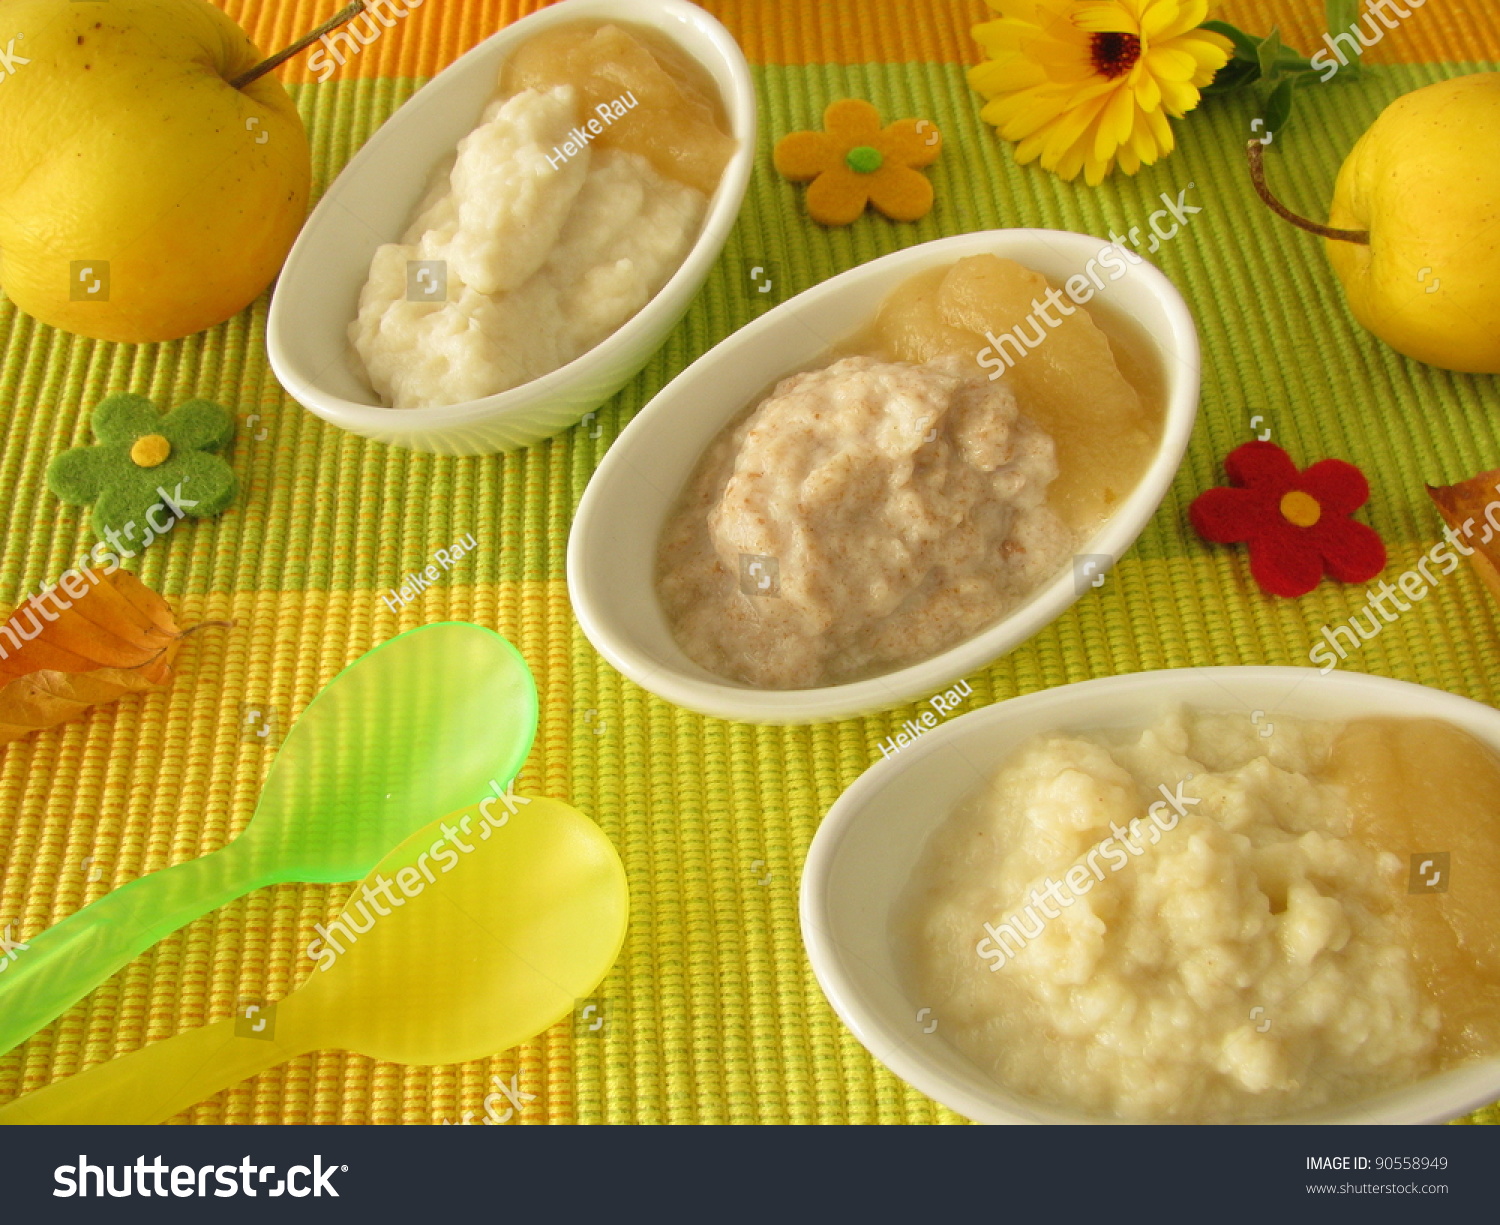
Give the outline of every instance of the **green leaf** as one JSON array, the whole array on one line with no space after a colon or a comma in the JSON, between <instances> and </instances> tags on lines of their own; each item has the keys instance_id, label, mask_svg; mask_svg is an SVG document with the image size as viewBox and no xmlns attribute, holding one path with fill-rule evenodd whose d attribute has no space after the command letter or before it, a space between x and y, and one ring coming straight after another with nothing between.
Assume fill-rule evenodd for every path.
<instances>
[{"instance_id":1,"label":"green leaf","mask_svg":"<svg viewBox=\"0 0 1500 1225\"><path fill-rule=\"evenodd\" d=\"M1253 37L1229 23L1219 20L1212 20L1202 23L1201 28L1219 34L1229 39L1233 45L1235 59L1252 64L1258 64L1257 42Z\"/></svg>"},{"instance_id":2,"label":"green leaf","mask_svg":"<svg viewBox=\"0 0 1500 1225\"><path fill-rule=\"evenodd\" d=\"M1205 95L1223 94L1249 85L1259 79L1260 72L1257 64L1244 61L1233 57L1216 74L1212 82L1201 91Z\"/></svg>"},{"instance_id":3,"label":"green leaf","mask_svg":"<svg viewBox=\"0 0 1500 1225\"><path fill-rule=\"evenodd\" d=\"M1359 0L1325 0L1325 10L1327 29L1330 34L1340 31L1346 31L1359 23Z\"/></svg>"},{"instance_id":4,"label":"green leaf","mask_svg":"<svg viewBox=\"0 0 1500 1225\"><path fill-rule=\"evenodd\" d=\"M1360 19L1359 0L1326 0L1325 9L1328 33L1330 37L1337 33L1347 33L1357 26ZM1347 64L1341 65L1334 79L1341 78L1347 81L1356 79L1361 75L1362 65L1360 56L1356 54L1349 58Z\"/></svg>"},{"instance_id":5,"label":"green leaf","mask_svg":"<svg viewBox=\"0 0 1500 1225\"><path fill-rule=\"evenodd\" d=\"M1261 77L1268 79L1274 75L1278 59L1283 49L1278 27L1273 27L1272 32L1257 46L1257 56Z\"/></svg>"},{"instance_id":6,"label":"green leaf","mask_svg":"<svg viewBox=\"0 0 1500 1225\"><path fill-rule=\"evenodd\" d=\"M1300 78L1296 76L1287 76L1273 89L1268 99L1265 117L1265 131L1272 136L1278 135L1286 126L1292 117L1294 106L1294 95L1297 82Z\"/></svg>"}]
</instances>

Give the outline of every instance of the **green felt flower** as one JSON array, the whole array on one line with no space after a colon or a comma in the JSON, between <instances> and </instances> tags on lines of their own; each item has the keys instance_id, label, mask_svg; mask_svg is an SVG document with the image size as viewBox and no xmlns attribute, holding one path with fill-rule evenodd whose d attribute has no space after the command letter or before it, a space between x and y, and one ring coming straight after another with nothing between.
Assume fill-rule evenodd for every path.
<instances>
[{"instance_id":1,"label":"green felt flower","mask_svg":"<svg viewBox=\"0 0 1500 1225\"><path fill-rule=\"evenodd\" d=\"M90 523L103 540L116 532L118 541L148 543L185 515L203 517L221 512L233 498L238 483L229 464L213 452L227 444L234 435L234 418L225 408L204 400L190 400L164 416L144 397L127 393L108 396L92 412L92 428L99 443L75 448L58 455L46 473L49 487L62 501L76 504L95 503Z\"/></svg>"}]
</instances>

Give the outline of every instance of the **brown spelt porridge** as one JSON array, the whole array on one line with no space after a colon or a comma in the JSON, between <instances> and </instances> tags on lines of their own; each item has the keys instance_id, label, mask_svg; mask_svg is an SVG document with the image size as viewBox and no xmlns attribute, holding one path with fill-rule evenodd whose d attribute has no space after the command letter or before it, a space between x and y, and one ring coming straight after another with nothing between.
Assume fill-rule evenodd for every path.
<instances>
[{"instance_id":1,"label":"brown spelt porridge","mask_svg":"<svg viewBox=\"0 0 1500 1225\"><path fill-rule=\"evenodd\" d=\"M676 640L690 658L718 675L766 689L813 688L873 676L932 656L981 631L1018 606L1061 568L1139 480L1160 434L1160 395L1137 339L1117 327L1107 334L1081 307L1060 321L1042 345L998 379L979 362L986 329L1002 330L1048 286L1044 278L1010 261L979 255L913 278L889 297L871 326L841 347L827 366L792 375L730 424L705 453L662 533L657 560L657 589Z\"/></svg>"}]
</instances>

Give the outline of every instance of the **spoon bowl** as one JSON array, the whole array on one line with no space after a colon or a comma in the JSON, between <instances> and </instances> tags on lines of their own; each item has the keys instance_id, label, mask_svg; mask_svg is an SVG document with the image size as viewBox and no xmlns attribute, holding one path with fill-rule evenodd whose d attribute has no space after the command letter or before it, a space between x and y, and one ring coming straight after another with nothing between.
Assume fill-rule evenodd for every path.
<instances>
[{"instance_id":1,"label":"spoon bowl","mask_svg":"<svg viewBox=\"0 0 1500 1225\"><path fill-rule=\"evenodd\" d=\"M328 882L356 880L437 811L455 811L515 777L530 750L537 722L537 696L533 676L520 653L500 635L471 623L447 622L418 627L377 646L334 678L297 719L271 766L252 820L235 843L268 880Z\"/></svg>"},{"instance_id":2,"label":"spoon bowl","mask_svg":"<svg viewBox=\"0 0 1500 1225\"><path fill-rule=\"evenodd\" d=\"M138 1124L159 1122L245 1077L310 1050L338 1048L409 1064L448 1064L486 1057L532 1037L562 1018L597 987L619 953L628 922L628 894L623 866L608 839L591 820L557 800L515 796L509 805L489 800L430 823L388 854L354 892L340 916L322 925L333 943L315 939L306 951L317 964L300 988L259 1016L260 1029L229 1019L186 1032L95 1067L0 1108L0 1124L75 1123Z\"/></svg>"},{"instance_id":3,"label":"spoon bowl","mask_svg":"<svg viewBox=\"0 0 1500 1225\"><path fill-rule=\"evenodd\" d=\"M558 801L516 796L512 814L500 802L463 810L413 836L385 858L365 884L373 890L381 879L393 882L389 892L403 903L388 916L345 906L353 940L339 956L323 945L318 969L282 1010L291 1009L318 1039L308 1049L335 1045L377 1058L410 1064L447 1064L480 1058L514 1046L566 1016L606 973L623 941L628 906L624 871L609 841L592 821ZM351 931L368 917L372 922L367 934ZM404 894L396 880L404 878L412 895Z\"/></svg>"}]
</instances>

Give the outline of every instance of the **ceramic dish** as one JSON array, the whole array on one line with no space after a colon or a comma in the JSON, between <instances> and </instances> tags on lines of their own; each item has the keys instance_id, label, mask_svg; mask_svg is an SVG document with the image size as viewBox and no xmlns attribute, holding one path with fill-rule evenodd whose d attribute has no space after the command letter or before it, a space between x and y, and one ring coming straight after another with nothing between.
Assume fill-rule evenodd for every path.
<instances>
[{"instance_id":1,"label":"ceramic dish","mask_svg":"<svg viewBox=\"0 0 1500 1225\"><path fill-rule=\"evenodd\" d=\"M514 449L558 432L604 402L645 365L686 311L717 258L741 205L756 146L756 110L749 70L738 45L717 21L687 0L564 0L504 28L456 61L414 95L361 148L324 195L292 249L275 289L266 329L271 366L287 391L312 412L341 428L379 441L440 454L482 454ZM618 20L662 32L705 69L719 90L731 133L739 144L710 202L700 234L681 266L649 303L603 342L560 369L500 394L450 406L416 409L384 408L352 364L348 331L377 246L400 239L438 164L475 125L493 92L500 66L523 42L555 25L583 20Z\"/></svg>"},{"instance_id":2,"label":"ceramic dish","mask_svg":"<svg viewBox=\"0 0 1500 1225\"><path fill-rule=\"evenodd\" d=\"M573 608L587 637L607 660L638 685L679 705L720 718L767 723L795 723L852 717L933 693L1009 651L1062 614L1133 543L1169 489L1195 422L1199 392L1199 345L1189 310L1168 279L1148 263L1134 264L1099 296L1101 305L1133 319L1154 348L1166 389L1163 434L1156 454L1136 488L1077 554L1096 559L1083 581L1068 565L1003 619L939 655L871 679L814 689L761 691L715 676L689 659L675 642L655 590L654 563L662 526L701 455L726 424L781 376L815 362L834 345L867 324L885 296L916 273L982 252L1011 258L1059 283L1080 272L1109 245L1096 237L1059 231L1018 229L976 232L928 242L856 267L792 298L727 338L673 380L631 422L603 459L580 503L569 542L567 573Z\"/></svg>"},{"instance_id":3,"label":"ceramic dish","mask_svg":"<svg viewBox=\"0 0 1500 1225\"><path fill-rule=\"evenodd\" d=\"M867 771L834 804L816 832L803 873L799 908L804 942L818 981L839 1016L876 1058L911 1085L972 1120L989 1123L1111 1122L1015 1097L919 1019L922 1004L908 992L892 937L892 916L930 833L1026 739L1046 731L1137 727L1178 703L1274 721L1277 716L1332 720L1381 715L1448 720L1500 752L1500 712L1479 703L1426 687L1373 676L1298 668L1219 667L1152 672L1082 682L1017 698L953 719ZM1385 1094L1276 1121L1308 1123L1435 1123L1449 1120L1500 1097L1500 1058L1467 1065Z\"/></svg>"}]
</instances>

